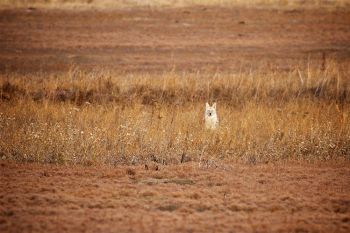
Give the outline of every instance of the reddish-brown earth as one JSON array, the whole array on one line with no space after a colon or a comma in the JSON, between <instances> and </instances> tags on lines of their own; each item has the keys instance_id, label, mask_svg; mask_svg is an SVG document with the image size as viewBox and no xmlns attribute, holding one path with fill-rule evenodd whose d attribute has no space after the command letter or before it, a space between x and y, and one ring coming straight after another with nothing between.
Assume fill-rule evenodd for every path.
<instances>
[{"instance_id":1,"label":"reddish-brown earth","mask_svg":"<svg viewBox=\"0 0 350 233\"><path fill-rule=\"evenodd\" d=\"M0 162L0 232L350 232L350 163L300 164L280 164L219 166L215 168L199 168L197 163L161 167L158 171L139 166L110 168L104 167L84 167L29 164L19 164L8 162Z\"/></svg>"},{"instance_id":2,"label":"reddish-brown earth","mask_svg":"<svg viewBox=\"0 0 350 233\"><path fill-rule=\"evenodd\" d=\"M195 8L156 9L90 10L85 11L33 9L0 10L0 72L65 71L74 64L84 69L105 69L124 72L162 72L173 69L191 71L234 71L262 67L289 69L299 65L304 66L308 63L319 66L333 58L341 62L350 61L350 13L345 9L334 11L316 9L306 10L276 10L260 9L193 7Z\"/></svg>"}]
</instances>

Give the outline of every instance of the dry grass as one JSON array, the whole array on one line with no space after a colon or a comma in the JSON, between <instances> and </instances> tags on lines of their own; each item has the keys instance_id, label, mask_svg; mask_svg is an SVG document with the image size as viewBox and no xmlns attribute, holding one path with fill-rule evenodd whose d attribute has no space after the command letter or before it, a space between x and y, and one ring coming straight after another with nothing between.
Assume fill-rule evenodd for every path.
<instances>
[{"instance_id":1,"label":"dry grass","mask_svg":"<svg viewBox=\"0 0 350 233\"><path fill-rule=\"evenodd\" d=\"M302 0L233 0L135 0L125 0L121 1L107 0L38 0L0 0L0 6L5 7L33 7L74 8L108 8L106 9L114 8L137 7L182 7L199 5L212 6L222 6L227 7L233 6L256 7L301 8L312 8L316 7L329 8L350 7L350 0L310 0L306 1Z\"/></svg>"},{"instance_id":2,"label":"dry grass","mask_svg":"<svg viewBox=\"0 0 350 233\"><path fill-rule=\"evenodd\" d=\"M0 157L22 161L32 161L56 163L89 164L141 164L151 161L164 164L185 162L191 160L205 166L215 166L219 161L234 160L242 160L251 164L285 159L308 160L349 159L350 149L350 120L349 116L350 88L348 81L349 67L330 63L324 69L304 70L297 69L292 72L259 72L232 74L217 73L212 75L207 74L170 72L155 76L145 74L131 75L113 74L104 71L88 73L73 69L66 74L46 75L2 75L0 85ZM203 130L204 106L205 101L217 101L220 121L220 129L214 132Z\"/></svg>"}]
</instances>

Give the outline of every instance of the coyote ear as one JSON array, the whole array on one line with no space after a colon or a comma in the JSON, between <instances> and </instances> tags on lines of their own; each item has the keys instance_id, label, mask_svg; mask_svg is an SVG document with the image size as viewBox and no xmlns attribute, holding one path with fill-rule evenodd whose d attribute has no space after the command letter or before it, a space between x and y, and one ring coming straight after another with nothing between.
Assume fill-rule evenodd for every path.
<instances>
[{"instance_id":1,"label":"coyote ear","mask_svg":"<svg viewBox=\"0 0 350 233\"><path fill-rule=\"evenodd\" d=\"M212 106L215 110L216 108L216 102L214 102Z\"/></svg>"},{"instance_id":2,"label":"coyote ear","mask_svg":"<svg viewBox=\"0 0 350 233\"><path fill-rule=\"evenodd\" d=\"M206 105L206 109L210 107L209 103L207 101Z\"/></svg>"}]
</instances>

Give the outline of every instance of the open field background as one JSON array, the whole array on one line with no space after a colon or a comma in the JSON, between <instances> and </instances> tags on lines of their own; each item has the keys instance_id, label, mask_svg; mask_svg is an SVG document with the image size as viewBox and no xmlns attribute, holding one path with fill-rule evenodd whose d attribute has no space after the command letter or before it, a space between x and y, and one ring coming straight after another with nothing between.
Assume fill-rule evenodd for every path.
<instances>
[{"instance_id":1,"label":"open field background","mask_svg":"<svg viewBox=\"0 0 350 233\"><path fill-rule=\"evenodd\" d=\"M212 6L233 7L237 6L252 7L262 7L295 8L310 8L319 7L330 9L341 8L350 6L350 0L270 0L118 0L120 1L112 0L0 0L0 6L5 7L39 7L62 8L69 8L73 9L90 8L104 9L109 8L120 8L143 7L151 7L155 8L162 7L177 7L200 6Z\"/></svg>"},{"instance_id":2,"label":"open field background","mask_svg":"<svg viewBox=\"0 0 350 233\"><path fill-rule=\"evenodd\" d=\"M350 14L348 8L332 11L324 10L317 8L284 10L270 9L207 7L155 9L144 8L97 10L87 10L78 12L71 10L57 10L41 8L33 9L0 9L0 73L15 72L24 74L42 72L67 72L74 65L84 70L102 70L120 73L163 73L167 71L192 72L203 71L202 73L228 72L235 73L252 70L286 70L305 69L309 66L316 68L324 68L328 60L348 64L350 56Z\"/></svg>"},{"instance_id":3,"label":"open field background","mask_svg":"<svg viewBox=\"0 0 350 233\"><path fill-rule=\"evenodd\" d=\"M78 1L6 1L0 2L0 232L280 232L350 232L350 194L350 115L350 15L347 1L264 1L205 1L177 1L170 7L163 1ZM204 107L206 102L217 102L220 127L216 132L204 130Z\"/></svg>"}]
</instances>

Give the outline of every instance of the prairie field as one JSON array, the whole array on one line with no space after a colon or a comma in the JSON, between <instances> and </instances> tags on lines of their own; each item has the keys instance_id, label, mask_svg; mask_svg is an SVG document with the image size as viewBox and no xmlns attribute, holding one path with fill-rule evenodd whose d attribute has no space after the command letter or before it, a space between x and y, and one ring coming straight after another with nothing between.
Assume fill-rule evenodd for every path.
<instances>
[{"instance_id":1,"label":"prairie field","mask_svg":"<svg viewBox=\"0 0 350 233\"><path fill-rule=\"evenodd\" d=\"M20 161L81 164L132 165L155 161L161 164L180 164L182 160L202 162L214 165L225 160L242 160L251 164L284 160L349 160L350 148L349 112L350 90L348 82L348 66L340 67L331 62L324 70L298 70L287 72L257 72L235 74L167 73L155 75L139 74L127 75L99 72L84 72L74 69L64 74L40 77L40 75L14 75L2 78L0 95L2 100L1 113L1 135L4 140L0 145L1 152L4 157ZM204 128L204 103L206 102L217 102L220 125L220 129L213 132Z\"/></svg>"},{"instance_id":2,"label":"prairie field","mask_svg":"<svg viewBox=\"0 0 350 233\"><path fill-rule=\"evenodd\" d=\"M279 0L233 1L160 1L0 1L0 232L350 232L350 34L349 1L285 1ZM205 129L205 105L216 103L220 126L215 130Z\"/></svg>"}]
</instances>

